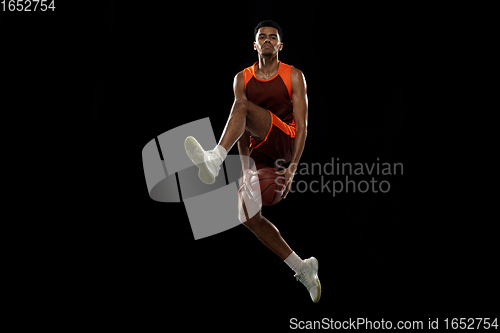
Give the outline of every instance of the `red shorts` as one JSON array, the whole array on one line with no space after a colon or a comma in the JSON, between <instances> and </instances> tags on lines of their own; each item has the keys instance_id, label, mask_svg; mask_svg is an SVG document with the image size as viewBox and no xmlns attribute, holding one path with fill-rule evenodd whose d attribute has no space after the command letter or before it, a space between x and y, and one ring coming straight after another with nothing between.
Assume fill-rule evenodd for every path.
<instances>
[{"instance_id":1,"label":"red shorts","mask_svg":"<svg viewBox=\"0 0 500 333\"><path fill-rule=\"evenodd\" d=\"M295 122L293 121L288 124L284 122L269 110L272 119L272 123L268 132L263 141L257 143L251 135L250 156L256 163L256 169L260 169L264 167L276 167L280 165L291 161L293 151L295 134Z\"/></svg>"}]
</instances>

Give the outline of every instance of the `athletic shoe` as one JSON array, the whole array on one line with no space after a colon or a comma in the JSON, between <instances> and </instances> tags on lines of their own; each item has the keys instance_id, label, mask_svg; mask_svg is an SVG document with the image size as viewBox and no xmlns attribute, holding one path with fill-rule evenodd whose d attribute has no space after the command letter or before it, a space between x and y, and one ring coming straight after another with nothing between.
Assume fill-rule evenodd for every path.
<instances>
[{"instance_id":1,"label":"athletic shoe","mask_svg":"<svg viewBox=\"0 0 500 333\"><path fill-rule=\"evenodd\" d=\"M185 139L185 149L187 154L193 163L198 166L199 170L198 174L200 179L207 184L211 184L215 182L215 178L219 172L221 161L220 157L216 155L212 150L204 151L202 147L194 137L190 136Z\"/></svg>"},{"instance_id":2,"label":"athletic shoe","mask_svg":"<svg viewBox=\"0 0 500 333\"><path fill-rule=\"evenodd\" d=\"M296 279L302 283L306 287L310 294L311 298L314 303L318 302L321 296L321 285L318 276L318 260L314 257L308 258L310 259L305 259L300 273L295 274Z\"/></svg>"}]
</instances>

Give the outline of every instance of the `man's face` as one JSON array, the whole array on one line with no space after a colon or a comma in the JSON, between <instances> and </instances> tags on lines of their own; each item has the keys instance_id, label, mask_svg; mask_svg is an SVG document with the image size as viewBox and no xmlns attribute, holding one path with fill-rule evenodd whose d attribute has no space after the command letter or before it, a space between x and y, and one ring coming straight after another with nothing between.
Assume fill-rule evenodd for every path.
<instances>
[{"instance_id":1,"label":"man's face","mask_svg":"<svg viewBox=\"0 0 500 333\"><path fill-rule=\"evenodd\" d=\"M254 43L254 48L261 56L266 57L270 57L278 53L282 49L283 45L280 40L280 37L276 28L270 27L261 27L258 31L256 35L256 40Z\"/></svg>"}]
</instances>

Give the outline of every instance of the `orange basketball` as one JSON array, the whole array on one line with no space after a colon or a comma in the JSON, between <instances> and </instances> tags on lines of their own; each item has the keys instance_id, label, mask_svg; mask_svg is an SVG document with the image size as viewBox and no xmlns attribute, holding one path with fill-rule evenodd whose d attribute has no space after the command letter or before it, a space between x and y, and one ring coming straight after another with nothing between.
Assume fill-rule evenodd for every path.
<instances>
[{"instance_id":1,"label":"orange basketball","mask_svg":"<svg viewBox=\"0 0 500 333\"><path fill-rule=\"evenodd\" d=\"M274 205L280 201L282 197L282 190L284 189L285 179L282 175L277 173L277 169L266 167L261 169L257 170L258 178L254 176L250 180L252 188L258 181L260 187L261 197L261 201L263 206L270 206Z\"/></svg>"}]
</instances>

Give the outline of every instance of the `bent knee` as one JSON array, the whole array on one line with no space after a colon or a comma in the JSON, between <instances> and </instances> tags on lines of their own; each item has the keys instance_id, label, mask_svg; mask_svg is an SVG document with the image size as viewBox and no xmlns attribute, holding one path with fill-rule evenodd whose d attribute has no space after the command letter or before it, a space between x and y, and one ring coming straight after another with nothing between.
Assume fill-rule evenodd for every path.
<instances>
[{"instance_id":1,"label":"bent knee","mask_svg":"<svg viewBox=\"0 0 500 333\"><path fill-rule=\"evenodd\" d=\"M238 110L246 110L248 107L248 101L245 99L240 98L236 98L233 105L233 111Z\"/></svg>"}]
</instances>

